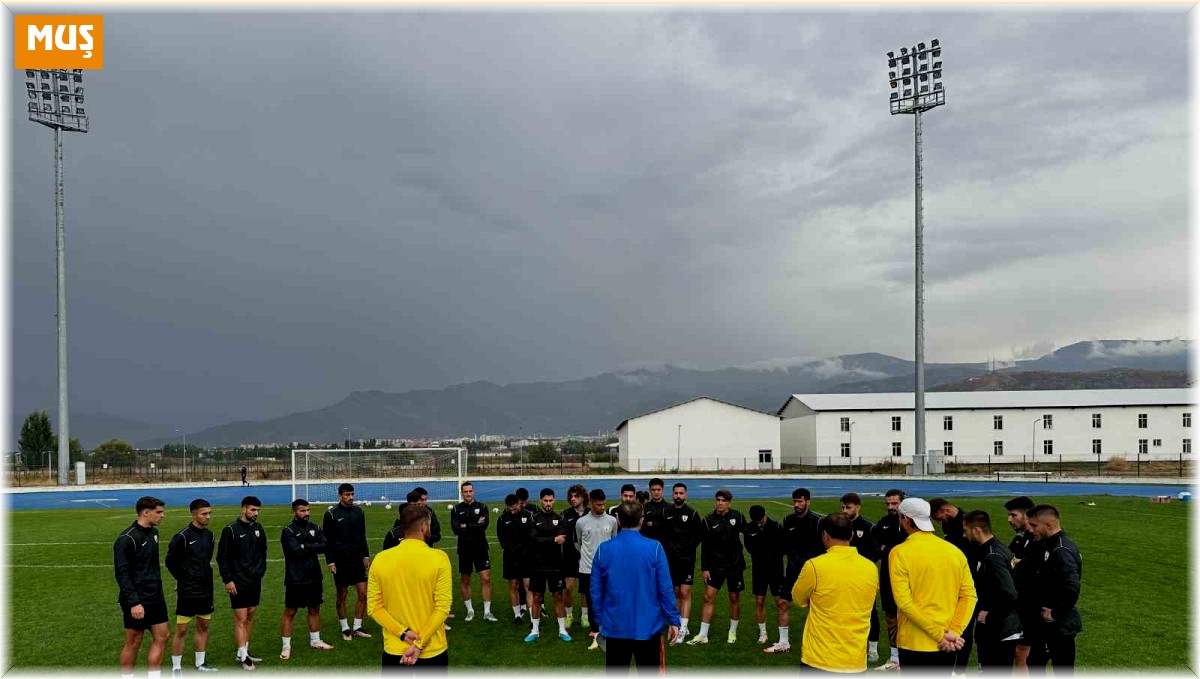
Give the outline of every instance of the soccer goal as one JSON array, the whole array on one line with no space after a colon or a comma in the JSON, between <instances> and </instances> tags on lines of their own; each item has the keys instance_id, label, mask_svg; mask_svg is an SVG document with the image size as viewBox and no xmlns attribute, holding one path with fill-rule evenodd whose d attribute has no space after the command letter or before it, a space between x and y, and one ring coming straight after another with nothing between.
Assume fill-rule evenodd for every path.
<instances>
[{"instance_id":1,"label":"soccer goal","mask_svg":"<svg viewBox=\"0 0 1200 679\"><path fill-rule=\"evenodd\" d=\"M292 449L292 498L304 498L313 503L334 503L338 501L337 487L342 483L350 483L355 486L356 502L403 502L410 491L419 486L429 492L429 502L452 501L458 500L466 466L466 448L390 448L386 449Z\"/></svg>"}]
</instances>

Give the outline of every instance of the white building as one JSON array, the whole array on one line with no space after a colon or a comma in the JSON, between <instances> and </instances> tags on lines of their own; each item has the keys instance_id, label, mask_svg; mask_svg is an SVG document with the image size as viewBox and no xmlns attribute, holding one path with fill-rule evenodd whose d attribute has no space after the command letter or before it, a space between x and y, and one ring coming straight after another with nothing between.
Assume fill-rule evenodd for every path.
<instances>
[{"instance_id":1,"label":"white building","mask_svg":"<svg viewBox=\"0 0 1200 679\"><path fill-rule=\"evenodd\" d=\"M926 448L961 462L1020 462L1034 457L1041 461L1093 461L1121 456L1129 460L1175 459L1191 453L1193 398L1190 389L1119 389L1093 390L957 392L925 393ZM783 463L811 465L869 464L889 460L906 464L912 461L914 441L914 393L795 394L779 409Z\"/></svg>"},{"instance_id":2,"label":"white building","mask_svg":"<svg viewBox=\"0 0 1200 679\"><path fill-rule=\"evenodd\" d=\"M778 415L755 410L705 397L701 397L659 410L629 418L618 425L620 466L631 472L682 470L739 470L780 469L780 423Z\"/></svg>"}]
</instances>

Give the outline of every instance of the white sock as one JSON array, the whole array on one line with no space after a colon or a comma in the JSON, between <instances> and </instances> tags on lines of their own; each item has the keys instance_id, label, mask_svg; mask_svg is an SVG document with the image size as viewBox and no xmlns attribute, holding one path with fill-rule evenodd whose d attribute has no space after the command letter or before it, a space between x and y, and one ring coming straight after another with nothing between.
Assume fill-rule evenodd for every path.
<instances>
[{"instance_id":1,"label":"white sock","mask_svg":"<svg viewBox=\"0 0 1200 679\"><path fill-rule=\"evenodd\" d=\"M566 607L565 609L566 617L571 618L573 617L573 607Z\"/></svg>"},{"instance_id":2,"label":"white sock","mask_svg":"<svg viewBox=\"0 0 1200 679\"><path fill-rule=\"evenodd\" d=\"M730 633L736 633L739 624L739 620L730 620Z\"/></svg>"},{"instance_id":3,"label":"white sock","mask_svg":"<svg viewBox=\"0 0 1200 679\"><path fill-rule=\"evenodd\" d=\"M789 644L789 627L779 627L779 643L784 644Z\"/></svg>"},{"instance_id":4,"label":"white sock","mask_svg":"<svg viewBox=\"0 0 1200 679\"><path fill-rule=\"evenodd\" d=\"M470 599L466 599L464 603L468 616L474 616L473 601Z\"/></svg>"},{"instance_id":5,"label":"white sock","mask_svg":"<svg viewBox=\"0 0 1200 679\"><path fill-rule=\"evenodd\" d=\"M286 650L291 647L291 637L281 637L282 641L282 648Z\"/></svg>"},{"instance_id":6,"label":"white sock","mask_svg":"<svg viewBox=\"0 0 1200 679\"><path fill-rule=\"evenodd\" d=\"M340 624L343 631L349 630L350 628L349 624L347 620L348 619L339 619Z\"/></svg>"},{"instance_id":7,"label":"white sock","mask_svg":"<svg viewBox=\"0 0 1200 679\"><path fill-rule=\"evenodd\" d=\"M484 616L491 615L491 601L484 601Z\"/></svg>"},{"instance_id":8,"label":"white sock","mask_svg":"<svg viewBox=\"0 0 1200 679\"><path fill-rule=\"evenodd\" d=\"M758 623L759 630L761 635L765 635L767 631L767 629L766 631L767 626L765 622L761 622L763 623Z\"/></svg>"},{"instance_id":9,"label":"white sock","mask_svg":"<svg viewBox=\"0 0 1200 679\"><path fill-rule=\"evenodd\" d=\"M559 617L557 619L559 627L561 633L566 633L566 617Z\"/></svg>"},{"instance_id":10,"label":"white sock","mask_svg":"<svg viewBox=\"0 0 1200 679\"><path fill-rule=\"evenodd\" d=\"M244 644L246 645L239 646L237 650L237 660L242 661L246 659L248 652L248 644Z\"/></svg>"},{"instance_id":11,"label":"white sock","mask_svg":"<svg viewBox=\"0 0 1200 679\"><path fill-rule=\"evenodd\" d=\"M688 626L688 618L684 617L681 617L680 620L681 620L680 629L683 630L687 630Z\"/></svg>"},{"instance_id":12,"label":"white sock","mask_svg":"<svg viewBox=\"0 0 1200 679\"><path fill-rule=\"evenodd\" d=\"M532 634L537 635L540 633L540 622L541 622L540 618L533 618L532 621Z\"/></svg>"},{"instance_id":13,"label":"white sock","mask_svg":"<svg viewBox=\"0 0 1200 679\"><path fill-rule=\"evenodd\" d=\"M362 628L362 620L357 618L355 618L353 628L354 630L358 630Z\"/></svg>"},{"instance_id":14,"label":"white sock","mask_svg":"<svg viewBox=\"0 0 1200 679\"><path fill-rule=\"evenodd\" d=\"M316 632L310 632L309 635L310 640L310 644L320 641L320 631Z\"/></svg>"},{"instance_id":15,"label":"white sock","mask_svg":"<svg viewBox=\"0 0 1200 679\"><path fill-rule=\"evenodd\" d=\"M195 662L196 666L204 665L205 661L206 651L195 651Z\"/></svg>"},{"instance_id":16,"label":"white sock","mask_svg":"<svg viewBox=\"0 0 1200 679\"><path fill-rule=\"evenodd\" d=\"M898 648L893 647L890 651L890 661L898 663L899 659Z\"/></svg>"},{"instance_id":17,"label":"white sock","mask_svg":"<svg viewBox=\"0 0 1200 679\"><path fill-rule=\"evenodd\" d=\"M514 615L514 617L521 617L522 613L521 606L517 605L519 606L513 606L512 608Z\"/></svg>"},{"instance_id":18,"label":"white sock","mask_svg":"<svg viewBox=\"0 0 1200 679\"><path fill-rule=\"evenodd\" d=\"M698 636L707 638L708 634L709 627L709 623L705 622L701 622L700 629Z\"/></svg>"},{"instance_id":19,"label":"white sock","mask_svg":"<svg viewBox=\"0 0 1200 679\"><path fill-rule=\"evenodd\" d=\"M878 641L869 641L869 653L878 654Z\"/></svg>"},{"instance_id":20,"label":"white sock","mask_svg":"<svg viewBox=\"0 0 1200 679\"><path fill-rule=\"evenodd\" d=\"M585 605L581 610L581 616L585 618L589 617L589 614L588 609Z\"/></svg>"},{"instance_id":21,"label":"white sock","mask_svg":"<svg viewBox=\"0 0 1200 679\"><path fill-rule=\"evenodd\" d=\"M177 656L173 655L171 657L172 662L172 666L174 670L182 670L182 660L183 656L181 655Z\"/></svg>"},{"instance_id":22,"label":"white sock","mask_svg":"<svg viewBox=\"0 0 1200 679\"><path fill-rule=\"evenodd\" d=\"M161 674L161 670L149 670L147 675L148 679L160 679Z\"/></svg>"}]
</instances>

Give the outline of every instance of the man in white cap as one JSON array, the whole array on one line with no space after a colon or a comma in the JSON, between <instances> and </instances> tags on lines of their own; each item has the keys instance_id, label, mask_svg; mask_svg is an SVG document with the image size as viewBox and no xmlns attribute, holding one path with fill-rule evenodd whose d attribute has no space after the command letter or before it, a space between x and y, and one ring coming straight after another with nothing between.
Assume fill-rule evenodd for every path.
<instances>
[{"instance_id":1,"label":"man in white cap","mask_svg":"<svg viewBox=\"0 0 1200 679\"><path fill-rule=\"evenodd\" d=\"M956 651L963 647L962 633L973 613L977 598L970 570L965 557L959 549L934 535L929 503L919 498L907 498L900 503L899 512L902 530L906 533L905 541L892 549L888 558L892 589L898 612L897 644L899 648L901 672L939 673L947 675L956 670L963 674L967 668L955 668Z\"/></svg>"}]
</instances>

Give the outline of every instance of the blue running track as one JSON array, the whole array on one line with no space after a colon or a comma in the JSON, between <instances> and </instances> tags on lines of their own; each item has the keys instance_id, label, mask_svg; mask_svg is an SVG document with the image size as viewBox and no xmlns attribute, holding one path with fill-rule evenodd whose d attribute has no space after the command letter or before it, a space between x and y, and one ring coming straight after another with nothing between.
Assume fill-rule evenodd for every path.
<instances>
[{"instance_id":1,"label":"blue running track","mask_svg":"<svg viewBox=\"0 0 1200 679\"><path fill-rule=\"evenodd\" d=\"M1137 496L1175 495L1184 490L1192 492L1192 484L1119 484L1042 482L1023 480L1011 482L946 480L918 478L888 479L830 479L761 477L693 477L684 479L692 499L710 499L718 488L728 488L736 499L787 499L795 487L806 487L816 498L836 498L851 490L865 496L881 496L888 488L899 487L910 495L955 497L1072 496L1094 495ZM290 484L274 484L243 487L238 485L153 487L148 485L131 488L61 491L7 492L5 498L10 509L44 509L78 507L133 507L138 497L151 493L173 507L185 506L198 497L204 497L215 505L238 505L243 495L254 494L266 505L286 505L292 501ZM576 479L542 478L483 480L475 482L476 498L485 503L502 503L504 496L520 486L527 488L535 500L541 488L552 487L560 499L565 499L567 486L579 482L590 488L601 487L610 499L618 498L621 484L631 482L643 490L648 479L647 475L634 478L606 477ZM368 482L356 483L356 499L378 501L384 485ZM328 487L320 495L332 497L334 488ZM666 477L667 497L674 480ZM435 502L458 498L435 497Z\"/></svg>"}]
</instances>

